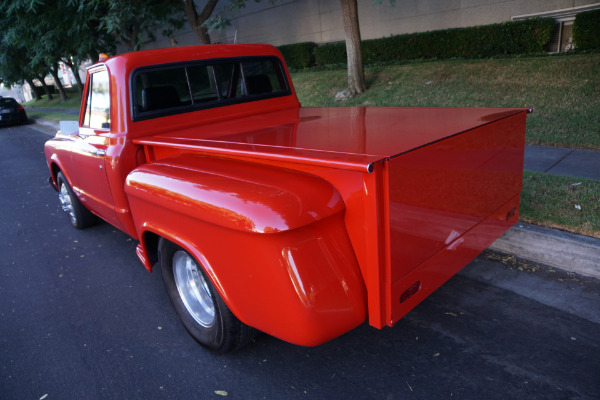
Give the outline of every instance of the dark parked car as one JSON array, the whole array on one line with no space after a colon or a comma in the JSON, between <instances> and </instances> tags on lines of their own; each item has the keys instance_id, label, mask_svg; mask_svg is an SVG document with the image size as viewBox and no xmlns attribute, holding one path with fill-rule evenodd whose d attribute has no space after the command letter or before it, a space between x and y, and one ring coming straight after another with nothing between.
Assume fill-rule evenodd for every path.
<instances>
[{"instance_id":1,"label":"dark parked car","mask_svg":"<svg viewBox=\"0 0 600 400\"><path fill-rule=\"evenodd\" d=\"M15 99L6 97L0 97L0 125L7 125L27 123L28 119L26 113L24 109Z\"/></svg>"}]
</instances>

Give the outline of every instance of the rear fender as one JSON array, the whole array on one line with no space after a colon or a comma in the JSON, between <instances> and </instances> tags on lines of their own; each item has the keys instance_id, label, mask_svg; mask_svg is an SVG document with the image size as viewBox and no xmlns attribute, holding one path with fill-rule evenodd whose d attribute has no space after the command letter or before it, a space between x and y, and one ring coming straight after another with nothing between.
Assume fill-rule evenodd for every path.
<instances>
[{"instance_id":1,"label":"rear fender","mask_svg":"<svg viewBox=\"0 0 600 400\"><path fill-rule=\"evenodd\" d=\"M235 315L247 324L281 339L300 345L317 345L338 336L359 325L366 319L366 291L344 223L344 204L337 190L328 182L316 176L286 169L237 161L182 154L172 159L147 164L136 169L127 178L126 188L139 237L146 238L146 231L165 238L183 247L201 263L225 302ZM137 252L148 260L148 244L143 241Z\"/></svg>"},{"instance_id":2,"label":"rear fender","mask_svg":"<svg viewBox=\"0 0 600 400\"><path fill-rule=\"evenodd\" d=\"M128 195L157 204L185 215L227 228L244 232L265 233L281 232L304 226L344 210L344 203L336 189L326 180L304 173L285 169L238 161L207 157L190 154L184 154L173 158L142 165L131 172L126 179L126 191Z\"/></svg>"}]
</instances>

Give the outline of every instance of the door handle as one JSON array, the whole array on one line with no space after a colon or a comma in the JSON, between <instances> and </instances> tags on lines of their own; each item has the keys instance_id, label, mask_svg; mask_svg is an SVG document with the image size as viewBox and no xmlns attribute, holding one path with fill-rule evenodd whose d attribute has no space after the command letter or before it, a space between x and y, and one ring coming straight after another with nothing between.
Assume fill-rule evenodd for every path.
<instances>
[{"instance_id":1,"label":"door handle","mask_svg":"<svg viewBox=\"0 0 600 400\"><path fill-rule=\"evenodd\" d=\"M91 154L98 156L102 156L101 157L105 156L106 152L105 150L95 150L90 152L92 153Z\"/></svg>"}]
</instances>

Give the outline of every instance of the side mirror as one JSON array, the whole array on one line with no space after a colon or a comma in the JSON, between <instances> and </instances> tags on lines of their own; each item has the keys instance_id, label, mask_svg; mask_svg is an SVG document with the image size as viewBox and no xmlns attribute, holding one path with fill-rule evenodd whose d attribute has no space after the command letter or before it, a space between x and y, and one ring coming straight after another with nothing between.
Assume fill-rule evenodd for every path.
<instances>
[{"instance_id":1,"label":"side mirror","mask_svg":"<svg viewBox=\"0 0 600 400\"><path fill-rule=\"evenodd\" d=\"M60 121L59 124L60 133L63 135L74 135L79 133L79 125L78 121Z\"/></svg>"}]
</instances>

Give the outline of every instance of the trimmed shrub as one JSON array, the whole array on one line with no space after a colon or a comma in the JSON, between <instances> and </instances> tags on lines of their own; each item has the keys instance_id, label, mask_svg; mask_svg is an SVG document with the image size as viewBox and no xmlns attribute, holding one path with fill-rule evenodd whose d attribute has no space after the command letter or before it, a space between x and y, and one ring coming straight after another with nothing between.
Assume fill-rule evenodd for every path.
<instances>
[{"instance_id":1,"label":"trimmed shrub","mask_svg":"<svg viewBox=\"0 0 600 400\"><path fill-rule=\"evenodd\" d=\"M398 35L377 39L366 40L362 41L362 52L363 60L366 64L417 59L479 58L491 57L501 55L512 55L544 52L544 45L549 42L555 23L553 19L545 19L535 18L522 21L464 28L456 28L444 30ZM340 64L346 64L346 51L344 42L322 45L314 49L315 61L316 65Z\"/></svg>"},{"instance_id":2,"label":"trimmed shrub","mask_svg":"<svg viewBox=\"0 0 600 400\"><path fill-rule=\"evenodd\" d=\"M346 64L347 62L346 46L345 42L337 42L319 46L314 49L315 64L319 66L328 65L342 64Z\"/></svg>"},{"instance_id":3,"label":"trimmed shrub","mask_svg":"<svg viewBox=\"0 0 600 400\"><path fill-rule=\"evenodd\" d=\"M577 50L581 50L600 49L600 10L596 10L577 14L573 27L573 41Z\"/></svg>"},{"instance_id":4,"label":"trimmed shrub","mask_svg":"<svg viewBox=\"0 0 600 400\"><path fill-rule=\"evenodd\" d=\"M313 51L317 45L312 42L304 42L300 43L279 46L278 49L282 54L288 67L296 69L302 69L311 67L315 65Z\"/></svg>"}]
</instances>

